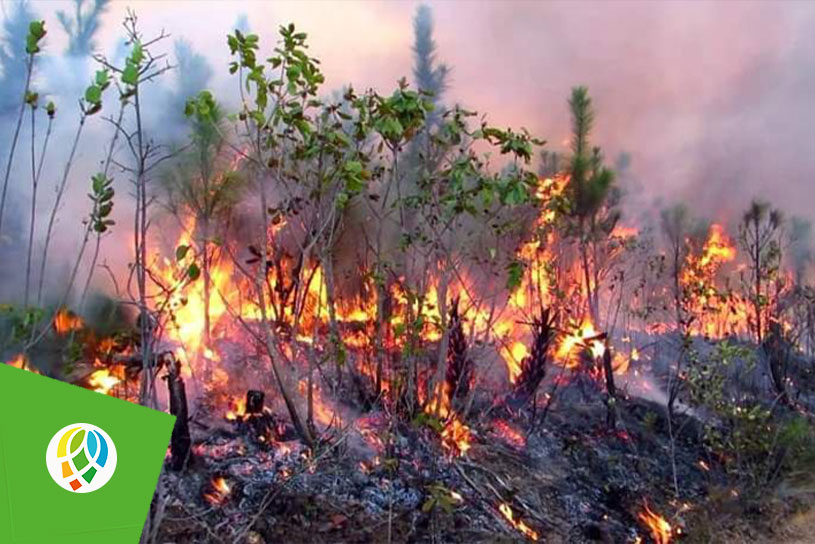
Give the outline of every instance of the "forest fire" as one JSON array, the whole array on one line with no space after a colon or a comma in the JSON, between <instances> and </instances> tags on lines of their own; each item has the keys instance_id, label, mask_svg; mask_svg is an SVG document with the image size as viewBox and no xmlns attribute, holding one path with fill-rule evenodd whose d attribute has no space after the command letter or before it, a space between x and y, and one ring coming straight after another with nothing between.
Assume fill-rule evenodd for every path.
<instances>
[{"instance_id":1,"label":"forest fire","mask_svg":"<svg viewBox=\"0 0 815 544\"><path fill-rule=\"evenodd\" d=\"M757 200L739 216L722 211L713 224L696 208L639 195L626 152L613 158L593 141L596 111L587 87L574 87L567 99L572 135L556 148L524 129L493 125L489 113L464 110L444 94L448 67L436 63L428 7L417 11L416 77L429 86L400 80L389 94L365 84L329 89L319 60L311 57L308 35L284 24L274 45L242 26L226 36L233 87L194 73L206 59L179 40L173 61L162 36L144 38L131 11L116 57L93 56L99 70L80 99L80 128L105 120L92 130L97 172L72 171L73 151L87 146L78 129L68 165L46 168L65 173L56 195L88 194L78 247L66 264L47 254L52 226L38 228L37 168L30 185L14 183L13 215L32 207L25 233L0 232L0 267L25 255L28 269L11 302L0 304L0 357L11 365L176 416L147 526L154 542L385 541L412 541L575 540L674 543L723 489L738 490L745 503L810 470L815 387L815 256L806 225ZM8 156L44 153L53 115L36 102L47 91L30 35L20 67L27 71L18 124L28 145L11 145ZM161 88L178 112L155 114L147 84ZM647 496L657 504L699 504L662 516L640 501ZM166 90L160 80L178 64L184 71ZM6 170L8 180L23 179L17 163ZM76 209L55 197L52 225L61 208ZM90 179L90 193L74 187ZM178 126L155 126L154 117Z\"/></svg>"},{"instance_id":2,"label":"forest fire","mask_svg":"<svg viewBox=\"0 0 815 544\"><path fill-rule=\"evenodd\" d=\"M737 295L726 291L727 287L721 287L718 277L720 271L724 265L734 261L737 255L736 250L720 224L712 224L701 249L697 254L690 247L680 281L687 303L688 312L697 317L691 325L695 332L713 338L720 338L727 334L743 334L748 332L749 311L747 302Z\"/></svg>"}]
</instances>

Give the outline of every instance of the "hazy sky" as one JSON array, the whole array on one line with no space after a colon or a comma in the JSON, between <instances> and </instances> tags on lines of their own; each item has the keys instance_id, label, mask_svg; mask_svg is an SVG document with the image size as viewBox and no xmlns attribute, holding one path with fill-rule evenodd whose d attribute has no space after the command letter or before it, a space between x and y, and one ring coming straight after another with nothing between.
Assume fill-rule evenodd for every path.
<instances>
[{"instance_id":1,"label":"hazy sky","mask_svg":"<svg viewBox=\"0 0 815 544\"><path fill-rule=\"evenodd\" d=\"M447 2L428 2L434 9L439 58L453 67L451 86L445 98L489 114L492 123L526 127L550 142L550 148L561 148L570 131L566 99L572 85L588 84L597 108L596 140L612 158L622 150L632 154L632 175L654 196L687 198L710 216L721 216L740 209L753 194L771 198L791 211L815 219L811 173L815 167L815 107L815 37L815 3L664 2ZM224 36L241 14L248 15L251 29L261 35L261 44L270 48L278 25L290 21L309 33L312 54L321 59L330 89L351 82L358 88L373 86L384 93L411 70L412 16L419 2L262 2L214 1L161 1L114 2L105 16L100 47L111 52L121 31L119 24L128 6L136 10L148 37L163 27L175 37L183 37L211 60L220 85L226 82L228 57ZM70 7L70 2L33 2L33 8L50 24L49 47L60 50L63 39L53 12Z\"/></svg>"}]
</instances>

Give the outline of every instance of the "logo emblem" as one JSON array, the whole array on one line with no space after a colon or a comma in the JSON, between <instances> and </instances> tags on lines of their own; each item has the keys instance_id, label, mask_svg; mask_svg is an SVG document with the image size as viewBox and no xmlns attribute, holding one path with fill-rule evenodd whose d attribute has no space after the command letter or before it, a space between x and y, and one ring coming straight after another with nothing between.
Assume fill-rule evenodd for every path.
<instances>
[{"instance_id":1,"label":"logo emblem","mask_svg":"<svg viewBox=\"0 0 815 544\"><path fill-rule=\"evenodd\" d=\"M116 468L117 456L115 445L107 433L95 425L84 423L77 423L63 427L52 437L46 452L46 463L50 476L62 488L75 493L88 493L99 489L109 482Z\"/></svg>"}]
</instances>

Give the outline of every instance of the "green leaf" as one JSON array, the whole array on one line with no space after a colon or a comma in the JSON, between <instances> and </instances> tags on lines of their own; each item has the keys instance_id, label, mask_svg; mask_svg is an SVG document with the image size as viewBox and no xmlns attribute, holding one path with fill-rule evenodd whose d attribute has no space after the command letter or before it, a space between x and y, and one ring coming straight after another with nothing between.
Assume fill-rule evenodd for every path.
<instances>
[{"instance_id":1,"label":"green leaf","mask_svg":"<svg viewBox=\"0 0 815 544\"><path fill-rule=\"evenodd\" d=\"M525 267L523 262L515 260L511 262L507 265L507 288L511 293L520 286L523 278Z\"/></svg>"},{"instance_id":2,"label":"green leaf","mask_svg":"<svg viewBox=\"0 0 815 544\"><path fill-rule=\"evenodd\" d=\"M97 86L104 90L109 86L110 82L110 77L109 73L107 69L96 72L95 77L95 82Z\"/></svg>"},{"instance_id":3,"label":"green leaf","mask_svg":"<svg viewBox=\"0 0 815 544\"><path fill-rule=\"evenodd\" d=\"M100 87L96 85L91 85L86 89L85 96L85 100L91 104L98 104L101 100L101 95L102 91Z\"/></svg>"},{"instance_id":4,"label":"green leaf","mask_svg":"<svg viewBox=\"0 0 815 544\"><path fill-rule=\"evenodd\" d=\"M195 281L200 275L200 269L196 263L189 264L187 271L187 275L191 281Z\"/></svg>"},{"instance_id":5,"label":"green leaf","mask_svg":"<svg viewBox=\"0 0 815 544\"><path fill-rule=\"evenodd\" d=\"M37 39L30 35L26 39L26 53L32 55L38 53L40 49L37 44Z\"/></svg>"},{"instance_id":6,"label":"green leaf","mask_svg":"<svg viewBox=\"0 0 815 544\"><path fill-rule=\"evenodd\" d=\"M187 245L179 245L176 249L176 260L179 261L183 260L187 254L189 250L189 246Z\"/></svg>"},{"instance_id":7,"label":"green leaf","mask_svg":"<svg viewBox=\"0 0 815 544\"><path fill-rule=\"evenodd\" d=\"M130 59L129 59L132 63L138 67L144 59L144 51L142 46L140 42L136 42L131 53Z\"/></svg>"},{"instance_id":8,"label":"green leaf","mask_svg":"<svg viewBox=\"0 0 815 544\"><path fill-rule=\"evenodd\" d=\"M98 173L92 177L92 186L93 192L97 195L101 193L104 187L105 183L105 177L103 173Z\"/></svg>"},{"instance_id":9,"label":"green leaf","mask_svg":"<svg viewBox=\"0 0 815 544\"><path fill-rule=\"evenodd\" d=\"M29 33L36 38L40 39L46 35L45 26L45 22L41 20L39 21L34 21L30 22L29 27Z\"/></svg>"},{"instance_id":10,"label":"green leaf","mask_svg":"<svg viewBox=\"0 0 815 544\"><path fill-rule=\"evenodd\" d=\"M138 68L132 64L128 64L124 70L121 77L122 82L128 85L135 86L138 81Z\"/></svg>"}]
</instances>

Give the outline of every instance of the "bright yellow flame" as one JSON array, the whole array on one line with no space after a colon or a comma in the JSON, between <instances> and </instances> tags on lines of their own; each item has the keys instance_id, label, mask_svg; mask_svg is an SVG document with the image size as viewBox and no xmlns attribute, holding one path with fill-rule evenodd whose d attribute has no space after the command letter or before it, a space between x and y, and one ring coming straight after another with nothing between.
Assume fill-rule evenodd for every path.
<instances>
[{"instance_id":1,"label":"bright yellow flame","mask_svg":"<svg viewBox=\"0 0 815 544\"><path fill-rule=\"evenodd\" d=\"M88 383L93 387L95 391L106 395L110 393L112 389L120 383L120 378L112 374L110 370L105 367L94 372L89 378Z\"/></svg>"},{"instance_id":2,"label":"bright yellow flame","mask_svg":"<svg viewBox=\"0 0 815 544\"><path fill-rule=\"evenodd\" d=\"M644 511L638 514L638 518L643 524L649 528L652 538L656 544L670 544L673 534L671 525L661 516L655 513L645 503Z\"/></svg>"},{"instance_id":3,"label":"bright yellow flame","mask_svg":"<svg viewBox=\"0 0 815 544\"><path fill-rule=\"evenodd\" d=\"M516 520L512 509L507 503L501 503L499 506L499 511L510 524L519 531L533 541L538 541L539 537L538 533L532 529L521 520L520 519Z\"/></svg>"}]
</instances>

